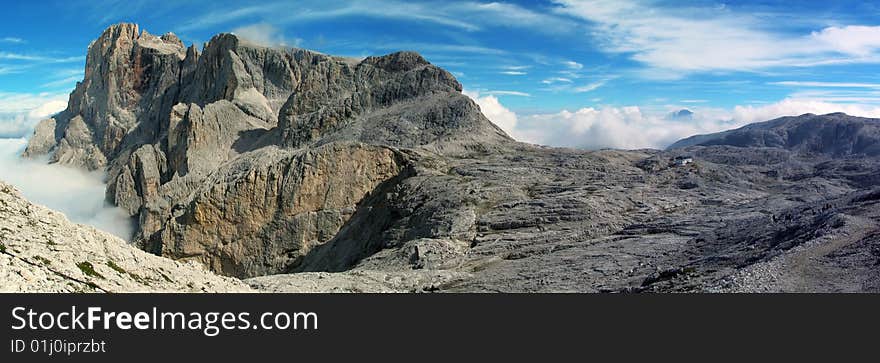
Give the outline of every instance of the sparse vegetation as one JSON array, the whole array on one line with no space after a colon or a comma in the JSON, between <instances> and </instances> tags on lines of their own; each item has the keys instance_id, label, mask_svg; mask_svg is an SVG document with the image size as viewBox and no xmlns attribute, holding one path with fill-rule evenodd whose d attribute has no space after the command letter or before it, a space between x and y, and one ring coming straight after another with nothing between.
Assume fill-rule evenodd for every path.
<instances>
[{"instance_id":1,"label":"sparse vegetation","mask_svg":"<svg viewBox=\"0 0 880 363\"><path fill-rule=\"evenodd\" d=\"M159 272L159 273L164 280L169 283L173 283L174 281L169 278L168 276L163 273Z\"/></svg>"},{"instance_id":2,"label":"sparse vegetation","mask_svg":"<svg viewBox=\"0 0 880 363\"><path fill-rule=\"evenodd\" d=\"M81 262L75 265L87 276L103 279L105 278L93 268L95 267L91 264L92 263L87 262Z\"/></svg>"},{"instance_id":3,"label":"sparse vegetation","mask_svg":"<svg viewBox=\"0 0 880 363\"><path fill-rule=\"evenodd\" d=\"M115 271L121 274L127 275L137 282L148 286L151 284L146 280L142 277L134 273L129 272L124 269L111 260L106 261L106 265Z\"/></svg>"},{"instance_id":4,"label":"sparse vegetation","mask_svg":"<svg viewBox=\"0 0 880 363\"><path fill-rule=\"evenodd\" d=\"M127 271L122 268L112 261L110 260L109 259L106 263L107 266L116 271L122 274L127 274Z\"/></svg>"}]
</instances>

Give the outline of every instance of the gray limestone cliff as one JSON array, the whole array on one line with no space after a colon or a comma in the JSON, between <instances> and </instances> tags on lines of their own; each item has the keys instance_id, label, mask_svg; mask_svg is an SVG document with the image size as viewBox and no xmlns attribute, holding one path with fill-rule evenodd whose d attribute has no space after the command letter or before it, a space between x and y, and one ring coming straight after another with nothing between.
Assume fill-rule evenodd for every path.
<instances>
[{"instance_id":1,"label":"gray limestone cliff","mask_svg":"<svg viewBox=\"0 0 880 363\"><path fill-rule=\"evenodd\" d=\"M369 196L408 174L421 153L463 154L482 151L511 140L483 116L474 102L461 93L461 86L451 74L429 63L417 53L403 52L357 60L329 56L304 50L262 47L227 33L213 37L202 51L186 47L171 33L158 38L129 23L109 27L89 48L85 78L71 95L67 110L39 124L24 155L28 157L49 153L51 162L89 169L106 169L108 177L107 199L137 218L136 242L148 251L174 258L200 261L216 271L235 276L253 276L290 271L301 265L313 247L331 240Z\"/></svg>"}]
</instances>

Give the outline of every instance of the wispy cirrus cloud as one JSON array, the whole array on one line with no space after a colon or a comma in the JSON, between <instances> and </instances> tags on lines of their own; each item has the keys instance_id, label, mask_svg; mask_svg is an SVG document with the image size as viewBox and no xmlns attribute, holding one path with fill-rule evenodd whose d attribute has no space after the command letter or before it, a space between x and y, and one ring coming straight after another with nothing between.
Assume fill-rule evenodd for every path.
<instances>
[{"instance_id":1,"label":"wispy cirrus cloud","mask_svg":"<svg viewBox=\"0 0 880 363\"><path fill-rule=\"evenodd\" d=\"M75 83L82 80L84 78L81 76L69 76L69 77L53 80L42 84L41 87L44 88L54 88L66 86L70 86L75 85Z\"/></svg>"},{"instance_id":2,"label":"wispy cirrus cloud","mask_svg":"<svg viewBox=\"0 0 880 363\"><path fill-rule=\"evenodd\" d=\"M844 82L812 81L780 81L778 82L769 82L768 84L792 89L791 98L820 102L850 103L871 104L880 104L880 84L876 83Z\"/></svg>"},{"instance_id":3,"label":"wispy cirrus cloud","mask_svg":"<svg viewBox=\"0 0 880 363\"><path fill-rule=\"evenodd\" d=\"M541 83L545 84L562 83L570 83L574 82L571 79L563 77L551 77L541 81Z\"/></svg>"},{"instance_id":4,"label":"wispy cirrus cloud","mask_svg":"<svg viewBox=\"0 0 880 363\"><path fill-rule=\"evenodd\" d=\"M527 97L531 97L531 94L525 92L505 90L491 90L489 91L481 91L480 93L488 95L499 96L510 96Z\"/></svg>"},{"instance_id":5,"label":"wispy cirrus cloud","mask_svg":"<svg viewBox=\"0 0 880 363\"><path fill-rule=\"evenodd\" d=\"M563 64L568 68L574 70L579 70L583 68L583 65L580 63L573 61L569 61L571 60L567 61L564 61Z\"/></svg>"},{"instance_id":6,"label":"wispy cirrus cloud","mask_svg":"<svg viewBox=\"0 0 880 363\"><path fill-rule=\"evenodd\" d=\"M575 87L572 90L577 93L584 93L593 91L605 85L607 81L605 80L595 82L591 83L581 86Z\"/></svg>"},{"instance_id":7,"label":"wispy cirrus cloud","mask_svg":"<svg viewBox=\"0 0 880 363\"><path fill-rule=\"evenodd\" d=\"M18 44L25 43L25 40L21 38L15 37L0 37L0 43L9 43Z\"/></svg>"},{"instance_id":8,"label":"wispy cirrus cloud","mask_svg":"<svg viewBox=\"0 0 880 363\"><path fill-rule=\"evenodd\" d=\"M801 87L822 88L859 88L880 89L880 83L864 83L842 82L832 82L810 81L780 81L778 82L771 82L768 84L783 86Z\"/></svg>"},{"instance_id":9,"label":"wispy cirrus cloud","mask_svg":"<svg viewBox=\"0 0 880 363\"><path fill-rule=\"evenodd\" d=\"M268 22L277 25L344 18L372 18L419 22L432 24L470 32L479 31L491 27L504 27L529 28L544 32L569 32L579 26L574 20L545 11L536 11L513 3L465 1L430 1L420 2L385 0L345 0L336 2L316 1L305 1L293 2L283 1L265 2L259 5L249 5L229 6L207 13L181 25L177 30L184 31L208 28L241 21L251 21Z\"/></svg>"},{"instance_id":10,"label":"wispy cirrus cloud","mask_svg":"<svg viewBox=\"0 0 880 363\"><path fill-rule=\"evenodd\" d=\"M772 31L773 25L766 17L760 17L747 13L738 13L728 8L691 6L685 5L660 7L649 1L630 1L598 0L594 1L556 0L554 12L580 18L591 23L590 36L601 43L601 51L624 54L654 71L644 75L673 78L696 72L729 71L751 71L782 67L806 67L819 65L853 63L880 63L880 26L858 26L830 27L804 34Z\"/></svg>"},{"instance_id":11,"label":"wispy cirrus cloud","mask_svg":"<svg viewBox=\"0 0 880 363\"><path fill-rule=\"evenodd\" d=\"M85 56L73 56L55 57L39 55L15 53L11 52L4 52L0 51L0 60L25 61L48 63L64 63L77 62L85 60Z\"/></svg>"},{"instance_id":12,"label":"wispy cirrus cloud","mask_svg":"<svg viewBox=\"0 0 880 363\"><path fill-rule=\"evenodd\" d=\"M438 52L445 53L460 53L490 55L504 55L509 53L505 50L478 45L456 44L427 43L419 42L388 42L374 45L373 48L384 50L415 50L424 53L434 53Z\"/></svg>"},{"instance_id":13,"label":"wispy cirrus cloud","mask_svg":"<svg viewBox=\"0 0 880 363\"><path fill-rule=\"evenodd\" d=\"M12 65L0 64L0 75L12 74L21 73L25 71L28 67L27 66L17 65Z\"/></svg>"},{"instance_id":14,"label":"wispy cirrus cloud","mask_svg":"<svg viewBox=\"0 0 880 363\"><path fill-rule=\"evenodd\" d=\"M541 83L547 85L540 90L554 92L585 93L592 92L604 86L618 77L614 75L610 75L602 78L589 77L595 79L591 82L587 83L579 83L582 81L575 81L570 78L560 77L555 77L543 80ZM578 75L576 78L584 78Z\"/></svg>"},{"instance_id":15,"label":"wispy cirrus cloud","mask_svg":"<svg viewBox=\"0 0 880 363\"><path fill-rule=\"evenodd\" d=\"M179 31L186 31L220 25L242 20L255 19L261 21L274 23L280 25L298 22L315 21L346 17L365 17L421 21L442 25L468 31L474 31L480 28L476 25L456 18L443 13L439 8L433 8L427 4L401 2L351 1L345 1L337 3L317 2L302 2L294 3L281 1L255 5L223 9L208 13L180 26Z\"/></svg>"}]
</instances>

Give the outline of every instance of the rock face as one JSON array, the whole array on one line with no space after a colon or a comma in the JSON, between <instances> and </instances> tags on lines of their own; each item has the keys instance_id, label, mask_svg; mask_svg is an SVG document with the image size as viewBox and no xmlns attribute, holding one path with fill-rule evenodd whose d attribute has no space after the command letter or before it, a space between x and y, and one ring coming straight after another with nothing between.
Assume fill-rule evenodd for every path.
<instances>
[{"instance_id":1,"label":"rock face","mask_svg":"<svg viewBox=\"0 0 880 363\"><path fill-rule=\"evenodd\" d=\"M362 144L333 143L313 149L284 150L270 147L243 156L224 166L194 192L188 206L182 207L151 240L147 250L178 259L194 259L221 273L233 276L256 276L287 271L296 266L312 248L330 240L353 215L359 202L386 182L399 174L406 165L405 156L393 149Z\"/></svg>"},{"instance_id":2,"label":"rock face","mask_svg":"<svg viewBox=\"0 0 880 363\"><path fill-rule=\"evenodd\" d=\"M215 35L202 51L184 47L172 33L157 38L129 23L108 28L90 47L85 78L72 93L68 108L52 119L40 123L24 156L36 156L50 151L54 162L90 169L106 168L110 178L106 197L138 219L136 242L148 251L174 258L200 261L219 273L243 277L291 271L302 265L312 248L331 240L358 210L365 198L385 191L392 183L411 174L419 153L411 148L462 154L486 149L511 140L484 117L472 100L461 94L461 86L450 73L436 67L417 54L404 52L358 60L333 57L298 49L264 48L230 34Z\"/></svg>"},{"instance_id":3,"label":"rock face","mask_svg":"<svg viewBox=\"0 0 880 363\"><path fill-rule=\"evenodd\" d=\"M0 282L0 292L233 292L246 292L252 290L238 280L214 275L199 265L176 262L146 253L111 235L86 226L72 224L61 214L27 202L18 192L0 181Z\"/></svg>"},{"instance_id":4,"label":"rock face","mask_svg":"<svg viewBox=\"0 0 880 363\"><path fill-rule=\"evenodd\" d=\"M41 131L35 144L26 151L25 156L37 155L44 152L49 141L49 133L45 131L55 124L54 140L55 144L51 161L82 167L91 170L104 168L109 160L114 158L124 146L124 139L135 126L153 121L146 118L157 110L159 114L169 107L165 95L173 90L180 77L180 65L185 53L185 48L178 38L171 33L158 37L145 32L140 32L138 26L133 24L121 24L109 28L89 47L85 77L72 93L66 109L51 121L46 121L36 129Z\"/></svg>"},{"instance_id":5,"label":"rock face","mask_svg":"<svg viewBox=\"0 0 880 363\"><path fill-rule=\"evenodd\" d=\"M514 142L488 120L452 76L411 51L353 61L302 50L259 47L228 33L215 36L202 51L184 47L171 35L153 37L129 24L110 27L90 48L86 77L73 94L68 109L37 127L26 155L51 152L55 162L108 171L107 199L129 211L139 227L135 243L149 252L183 261L197 262L218 273L243 278L252 286L273 291L508 291L512 292L687 291L876 291L880 289L876 190L880 183L876 121L837 114L780 119L724 133L683 140L667 151L583 151L547 148ZM688 154L695 162L677 167L672 158Z\"/></svg>"}]
</instances>

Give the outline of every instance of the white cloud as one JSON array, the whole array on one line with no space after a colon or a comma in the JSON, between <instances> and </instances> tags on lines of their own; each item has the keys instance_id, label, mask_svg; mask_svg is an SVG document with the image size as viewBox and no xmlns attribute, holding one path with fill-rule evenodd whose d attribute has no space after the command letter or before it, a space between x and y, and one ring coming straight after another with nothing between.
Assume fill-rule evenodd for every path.
<instances>
[{"instance_id":1,"label":"white cloud","mask_svg":"<svg viewBox=\"0 0 880 363\"><path fill-rule=\"evenodd\" d=\"M27 70L28 66L16 65L0 65L0 75L22 73L26 68Z\"/></svg>"},{"instance_id":2,"label":"white cloud","mask_svg":"<svg viewBox=\"0 0 880 363\"><path fill-rule=\"evenodd\" d=\"M202 16L197 18L190 22L183 25L178 28L181 31L187 31L195 29L201 29L257 15L264 15L274 11L282 10L273 5L262 4L257 6L251 6L233 9L223 9L207 13Z\"/></svg>"},{"instance_id":3,"label":"white cloud","mask_svg":"<svg viewBox=\"0 0 880 363\"><path fill-rule=\"evenodd\" d=\"M638 106L623 107L583 108L573 112L565 110L557 113L517 116L517 128L512 135L524 135L523 141L545 145L591 149L610 148L623 149L662 148L684 137L700 133L713 132L736 126L734 122L700 120L694 121L671 121L660 115L645 114Z\"/></svg>"},{"instance_id":4,"label":"white cloud","mask_svg":"<svg viewBox=\"0 0 880 363\"><path fill-rule=\"evenodd\" d=\"M610 81L616 78L616 76L610 76L590 83L579 85L575 85L573 80L571 78L559 77L546 79L540 82L548 86L541 88L542 91L557 92L588 93L606 85Z\"/></svg>"},{"instance_id":5,"label":"white cloud","mask_svg":"<svg viewBox=\"0 0 880 363\"><path fill-rule=\"evenodd\" d=\"M464 17L473 17L475 23L534 29L544 32L566 32L576 29L577 25L570 20L550 14L533 11L510 3L493 2L487 3L465 2L447 2L445 9L449 16Z\"/></svg>"},{"instance_id":6,"label":"white cloud","mask_svg":"<svg viewBox=\"0 0 880 363\"><path fill-rule=\"evenodd\" d=\"M844 112L851 115L867 117L880 117L880 106L876 107L854 104L844 104L813 100L788 98L775 103L759 106L737 106L732 109L690 108L695 112L690 118L670 119L668 113L680 109L673 105L664 111L648 112L637 106L620 107L582 108L573 112L566 110L554 113L520 115L504 106L497 98L491 95L485 96L477 92L465 92L477 102L485 116L517 140L542 145L591 149L609 148L626 149L654 148L662 149L680 139L698 134L712 133L735 128L751 123L769 120L784 116L800 115L805 113L824 114L836 112Z\"/></svg>"},{"instance_id":7,"label":"white cloud","mask_svg":"<svg viewBox=\"0 0 880 363\"><path fill-rule=\"evenodd\" d=\"M582 86L573 88L573 91L577 93L584 93L593 91L605 85L606 81L598 81Z\"/></svg>"},{"instance_id":8,"label":"white cloud","mask_svg":"<svg viewBox=\"0 0 880 363\"><path fill-rule=\"evenodd\" d=\"M503 130L510 136L517 140L531 142L542 138L542 133L524 128L519 124L518 115L501 104L497 97L490 94L482 95L486 93L466 90L462 92L473 99L479 106L484 116Z\"/></svg>"},{"instance_id":9,"label":"white cloud","mask_svg":"<svg viewBox=\"0 0 880 363\"><path fill-rule=\"evenodd\" d=\"M834 103L820 100L788 98L781 101L774 103L757 107L751 106L736 106L733 110L731 117L739 123L744 124L772 119L784 116L800 115L806 113L821 114L825 114L837 112L843 112L853 116L870 117L876 118L880 117L880 107L856 104L838 103Z\"/></svg>"},{"instance_id":10,"label":"white cloud","mask_svg":"<svg viewBox=\"0 0 880 363\"><path fill-rule=\"evenodd\" d=\"M110 206L104 200L104 192L103 173L88 173L75 169L46 164L46 160L25 160L18 157L26 144L25 138L0 139L0 179L15 186L30 201L64 213L70 220L78 223L89 224L125 239L130 239L133 232L132 220L121 209Z\"/></svg>"},{"instance_id":11,"label":"white cloud","mask_svg":"<svg viewBox=\"0 0 880 363\"><path fill-rule=\"evenodd\" d=\"M572 19L545 12L534 11L515 4L498 2L452 1L418 2L387 0L342 0L333 2L304 0L295 2L283 1L267 1L257 6L231 7L219 9L205 14L179 27L178 31L187 31L206 28L223 24L252 20L280 25L351 17L389 19L433 24L469 32L479 31L491 26L506 27L527 28L542 32L569 32L578 27Z\"/></svg>"},{"instance_id":12,"label":"white cloud","mask_svg":"<svg viewBox=\"0 0 880 363\"><path fill-rule=\"evenodd\" d=\"M27 55L15 53L5 52L0 52L0 59L11 60L17 60L34 61L45 60L46 58L39 56Z\"/></svg>"},{"instance_id":13,"label":"white cloud","mask_svg":"<svg viewBox=\"0 0 880 363\"><path fill-rule=\"evenodd\" d=\"M55 80L42 84L41 87L46 88L54 88L68 86L72 88L77 82L82 80L84 76L80 75L78 76L71 76L64 78Z\"/></svg>"},{"instance_id":14,"label":"white cloud","mask_svg":"<svg viewBox=\"0 0 880 363\"><path fill-rule=\"evenodd\" d=\"M564 61L563 64L567 67L574 70L579 70L583 68L583 65L577 62L571 61Z\"/></svg>"},{"instance_id":15,"label":"white cloud","mask_svg":"<svg viewBox=\"0 0 880 363\"><path fill-rule=\"evenodd\" d=\"M527 75L527 72L517 71L504 71L499 73L502 73L500 74L509 75L517 76L522 75Z\"/></svg>"},{"instance_id":16,"label":"white cloud","mask_svg":"<svg viewBox=\"0 0 880 363\"><path fill-rule=\"evenodd\" d=\"M591 36L601 44L601 49L607 52L627 54L634 60L648 66L650 71L642 74L656 78L677 78L687 73L713 71L753 71L776 67L794 67L857 62L880 63L876 52L880 47L880 27L851 26L826 28L813 33L797 34L769 31L774 24L767 23L767 18L710 7L679 6L674 8L654 6L650 2L605 0L590 1L570 0L556 0L555 12L580 18L593 24Z\"/></svg>"},{"instance_id":17,"label":"white cloud","mask_svg":"<svg viewBox=\"0 0 880 363\"><path fill-rule=\"evenodd\" d=\"M562 77L552 77L541 81L541 83L545 84L562 83L570 83L574 82L571 79Z\"/></svg>"},{"instance_id":18,"label":"white cloud","mask_svg":"<svg viewBox=\"0 0 880 363\"><path fill-rule=\"evenodd\" d=\"M772 82L768 84L774 85L798 87L834 88L865 88L880 89L880 84L874 83L861 83L839 82L828 82L806 81L782 81L778 82Z\"/></svg>"},{"instance_id":19,"label":"white cloud","mask_svg":"<svg viewBox=\"0 0 880 363\"><path fill-rule=\"evenodd\" d=\"M9 43L13 43L18 44L26 42L23 39L15 37L2 37L4 38L0 38L0 42Z\"/></svg>"},{"instance_id":20,"label":"white cloud","mask_svg":"<svg viewBox=\"0 0 880 363\"><path fill-rule=\"evenodd\" d=\"M480 93L488 95L501 96L510 96L527 97L531 97L531 94L523 92L518 91L500 90L492 90L490 91L484 91L480 92Z\"/></svg>"},{"instance_id":21,"label":"white cloud","mask_svg":"<svg viewBox=\"0 0 880 363\"><path fill-rule=\"evenodd\" d=\"M26 160L19 157L27 143L26 137L30 135L36 123L61 111L67 106L67 96L63 94L42 93L38 94L14 93L0 93L0 179L17 187L31 201L62 212L74 222L89 224L129 240L132 233L131 221L122 210L107 206L104 199L103 173L88 173L74 169L53 165L47 165L45 160Z\"/></svg>"},{"instance_id":22,"label":"white cloud","mask_svg":"<svg viewBox=\"0 0 880 363\"><path fill-rule=\"evenodd\" d=\"M63 94L54 94L46 93L38 94L16 93L6 93L0 92L0 138L11 137L15 138L24 136L30 133L34 125L41 120L63 110L67 104L66 102L67 96Z\"/></svg>"},{"instance_id":23,"label":"white cloud","mask_svg":"<svg viewBox=\"0 0 880 363\"><path fill-rule=\"evenodd\" d=\"M392 1L379 2L375 1L361 0L331 3L325 2L299 2L293 3L285 1L266 3L260 5L237 8L222 9L208 13L180 27L179 30L186 31L214 26L244 19L255 19L276 24L288 24L355 16L428 22L469 31L480 30L478 26L445 13L442 6L415 3Z\"/></svg>"},{"instance_id":24,"label":"white cloud","mask_svg":"<svg viewBox=\"0 0 880 363\"><path fill-rule=\"evenodd\" d=\"M476 45L447 44L431 43L409 42L392 42L375 45L376 49L393 50L403 50L401 49L416 50L424 53L431 52L442 52L465 53L469 53L489 55L502 55L508 53L503 50Z\"/></svg>"},{"instance_id":25,"label":"white cloud","mask_svg":"<svg viewBox=\"0 0 880 363\"><path fill-rule=\"evenodd\" d=\"M516 132L517 124L517 115L502 105L495 96L491 95L482 96L479 92L464 90L463 93L477 102L480 107L481 111L487 118L513 137L517 137L512 135Z\"/></svg>"},{"instance_id":26,"label":"white cloud","mask_svg":"<svg viewBox=\"0 0 880 363\"><path fill-rule=\"evenodd\" d=\"M244 39L263 46L271 47L278 46L283 47L288 46L288 42L278 28L268 23L260 23L239 27L233 30L232 33L237 35ZM291 45L295 47L298 46L301 41L300 39L295 39Z\"/></svg>"},{"instance_id":27,"label":"white cloud","mask_svg":"<svg viewBox=\"0 0 880 363\"><path fill-rule=\"evenodd\" d=\"M847 26L843 27L829 27L817 32L811 34L812 38L826 45L836 51L857 56L866 56L870 55L880 47L880 26Z\"/></svg>"},{"instance_id":28,"label":"white cloud","mask_svg":"<svg viewBox=\"0 0 880 363\"><path fill-rule=\"evenodd\" d=\"M33 109L28 112L28 118L35 120L41 120L49 117L63 110L67 107L67 101L59 99L53 99Z\"/></svg>"},{"instance_id":29,"label":"white cloud","mask_svg":"<svg viewBox=\"0 0 880 363\"><path fill-rule=\"evenodd\" d=\"M48 63L65 63L76 62L85 60L85 56L59 57L53 57L37 55L25 54L6 52L0 52L0 59L19 61L26 61Z\"/></svg>"}]
</instances>

